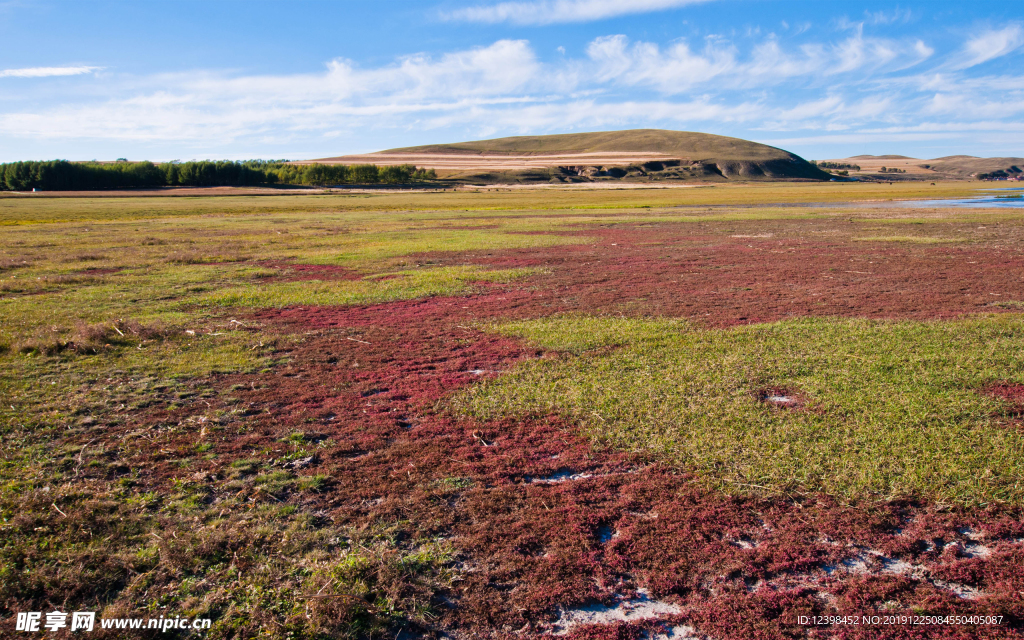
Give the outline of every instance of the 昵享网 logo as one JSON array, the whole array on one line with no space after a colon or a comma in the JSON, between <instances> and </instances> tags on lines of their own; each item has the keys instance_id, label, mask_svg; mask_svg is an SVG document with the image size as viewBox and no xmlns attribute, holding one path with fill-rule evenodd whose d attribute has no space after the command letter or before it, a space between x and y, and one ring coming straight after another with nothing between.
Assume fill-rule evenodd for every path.
<instances>
[{"instance_id":1,"label":"\u6635\u4eab\u7f51 logo","mask_svg":"<svg viewBox=\"0 0 1024 640\"><path fill-rule=\"evenodd\" d=\"M36 632L47 631L56 632L66 628L72 631L93 631L97 624L100 629L146 629L163 631L182 629L203 630L210 629L212 621L206 617L193 619L176 617L142 618L107 618L97 619L97 612L77 612L67 613L55 610L47 613L41 612L17 612L15 630L21 632Z\"/></svg>"}]
</instances>

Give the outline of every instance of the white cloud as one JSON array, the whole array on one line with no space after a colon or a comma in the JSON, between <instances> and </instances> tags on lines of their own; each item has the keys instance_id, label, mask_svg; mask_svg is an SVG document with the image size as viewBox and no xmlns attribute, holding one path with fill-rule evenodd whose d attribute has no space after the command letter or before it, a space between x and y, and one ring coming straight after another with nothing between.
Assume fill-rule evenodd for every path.
<instances>
[{"instance_id":1,"label":"white cloud","mask_svg":"<svg viewBox=\"0 0 1024 640\"><path fill-rule=\"evenodd\" d=\"M456 139L488 136L650 126L713 131L748 137L748 132L797 132L855 136L859 131L879 136L936 135L934 131L915 130L923 115L949 127L950 136L977 126L979 134L1013 125L1024 111L1024 84L1019 76L983 76L938 65L915 74L902 71L935 54L922 40L871 37L859 26L832 41L803 38L794 46L791 39L767 36L729 40L719 36L659 43L612 35L592 39L583 55L561 54L542 59L526 40L497 40L490 45L430 55L411 54L372 68L341 58L329 61L320 70L294 74L254 75L205 70L145 76L107 75L78 84L79 91L54 93L44 82L37 97L27 91L7 92L0 99L0 141L44 141L59 149L78 142L84 148L107 142L120 148L133 144L171 150L166 157L183 155L230 156L239 148L320 148L319 156L380 145L397 146L425 133Z\"/></svg>"},{"instance_id":2,"label":"white cloud","mask_svg":"<svg viewBox=\"0 0 1024 640\"><path fill-rule=\"evenodd\" d=\"M587 47L587 56L597 65L593 72L599 83L612 81L629 86L650 86L665 94L673 94L685 91L697 84L703 83L734 70L737 66L734 48L726 46L717 46L710 40L702 53L693 53L685 41L675 42L663 52L656 43L637 42L630 46L628 38L622 34L597 38Z\"/></svg>"},{"instance_id":3,"label":"white cloud","mask_svg":"<svg viewBox=\"0 0 1024 640\"><path fill-rule=\"evenodd\" d=\"M709 123L719 126L726 123L744 123L758 120L763 114L764 106L750 101L725 104L703 97L692 101L680 102L660 100L602 102L592 99L553 103L525 104L512 109L498 108L492 105L479 105L468 114L444 113L424 120L423 125L433 129L472 126L476 136L484 137L500 133L511 134L523 134L547 131L560 132L600 128L629 128L643 124L656 123L677 128L707 128Z\"/></svg>"},{"instance_id":4,"label":"white cloud","mask_svg":"<svg viewBox=\"0 0 1024 640\"><path fill-rule=\"evenodd\" d=\"M543 25L592 21L631 14L644 13L674 8L708 1L710 0L534 0L530 1L503 2L496 4L471 6L446 13L443 17L450 20L484 23L497 23L506 22L522 25Z\"/></svg>"},{"instance_id":5,"label":"white cloud","mask_svg":"<svg viewBox=\"0 0 1024 640\"><path fill-rule=\"evenodd\" d=\"M404 57L391 65L361 70L345 59L331 61L324 72L292 75L227 77L215 72L165 74L139 79L116 79L124 85L104 88L111 99L84 103L71 101L50 107L0 114L0 132L21 137L137 140L230 141L249 136L275 135L279 137L337 129L340 122L344 127L387 126L437 112L464 113L485 104L512 105L535 101L531 94L556 87L565 88L574 83L570 74L556 70L543 71L530 45L526 41L500 40L489 46L453 52L436 57L417 55Z\"/></svg>"},{"instance_id":6,"label":"white cloud","mask_svg":"<svg viewBox=\"0 0 1024 640\"><path fill-rule=\"evenodd\" d=\"M971 39L965 44L963 52L959 54L965 58L951 67L957 69L965 69L1013 52L1024 43L1024 31L1020 24L1012 24L1002 29L996 30L988 30Z\"/></svg>"},{"instance_id":7,"label":"white cloud","mask_svg":"<svg viewBox=\"0 0 1024 640\"><path fill-rule=\"evenodd\" d=\"M856 72L865 73L902 69L918 64L934 52L919 40L911 42L865 37L859 32L835 44L806 44L794 51L786 51L775 37L769 37L753 48L745 61L735 46L722 40L708 38L700 51L694 51L686 41L677 41L664 49L653 43L639 41L631 44L625 35L599 37L591 42L587 49L588 59L596 66L590 70L595 81L633 87L649 87L667 95L684 93L699 85L713 83L719 88L732 89L774 86L798 78L818 83L824 77Z\"/></svg>"},{"instance_id":8,"label":"white cloud","mask_svg":"<svg viewBox=\"0 0 1024 640\"><path fill-rule=\"evenodd\" d=\"M1024 111L1024 96L1002 100L995 100L979 99L969 93L943 93L935 94L925 109L927 113L934 115L956 115L968 113L974 118L996 119L1002 117L1015 117Z\"/></svg>"},{"instance_id":9,"label":"white cloud","mask_svg":"<svg viewBox=\"0 0 1024 640\"><path fill-rule=\"evenodd\" d=\"M829 73L846 73L869 65L874 66L880 66L892 60L898 54L892 42L879 39L867 39L863 37L861 30L857 28L857 33L839 44L836 51L836 65L829 69Z\"/></svg>"},{"instance_id":10,"label":"white cloud","mask_svg":"<svg viewBox=\"0 0 1024 640\"><path fill-rule=\"evenodd\" d=\"M63 67L41 67L10 69L0 70L0 78L5 77L34 78L42 77L71 76L88 74L100 69L100 67L88 66L65 66Z\"/></svg>"}]
</instances>

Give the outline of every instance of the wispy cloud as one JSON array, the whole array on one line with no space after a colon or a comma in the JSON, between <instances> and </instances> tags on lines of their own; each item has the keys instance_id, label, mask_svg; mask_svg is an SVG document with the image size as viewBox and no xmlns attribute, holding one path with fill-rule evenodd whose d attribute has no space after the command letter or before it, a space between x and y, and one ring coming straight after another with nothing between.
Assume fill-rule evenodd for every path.
<instances>
[{"instance_id":1,"label":"wispy cloud","mask_svg":"<svg viewBox=\"0 0 1024 640\"><path fill-rule=\"evenodd\" d=\"M88 66L65 66L63 67L37 67L0 70L0 78L5 77L32 78L81 75L91 73L100 69L100 67Z\"/></svg>"},{"instance_id":2,"label":"wispy cloud","mask_svg":"<svg viewBox=\"0 0 1024 640\"><path fill-rule=\"evenodd\" d=\"M932 55L933 51L920 41L907 41L865 37L859 28L853 35L836 43L825 44L808 43L795 50L786 50L775 37L769 37L754 46L748 56L742 56L734 44L714 38L708 38L700 50L693 50L685 40L679 40L663 49L654 43L639 41L632 44L625 35L606 36L595 39L587 48L588 59L596 66L592 71L594 79L603 82L613 82L624 86L649 87L666 94L682 93L713 80L718 87L730 89L774 86L799 78L817 81L832 76L854 72L865 73L903 69L918 64Z\"/></svg>"},{"instance_id":3,"label":"wispy cloud","mask_svg":"<svg viewBox=\"0 0 1024 640\"><path fill-rule=\"evenodd\" d=\"M1024 28L1019 24L1012 24L1002 29L984 31L968 41L965 45L962 53L963 59L953 65L953 69L965 69L1008 54L1019 48L1024 42Z\"/></svg>"},{"instance_id":4,"label":"wispy cloud","mask_svg":"<svg viewBox=\"0 0 1024 640\"><path fill-rule=\"evenodd\" d=\"M657 44L646 42L636 42L631 45L627 37L623 35L596 38L587 48L587 56L596 66L593 71L597 80L604 82L611 81L628 86L650 86L663 93L672 94L684 92L694 86L735 70L737 66L736 53L733 47L726 45L717 46L713 41L709 41L702 52L694 52L685 41L676 42L663 52Z\"/></svg>"},{"instance_id":5,"label":"wispy cloud","mask_svg":"<svg viewBox=\"0 0 1024 640\"><path fill-rule=\"evenodd\" d=\"M875 12L865 11L865 18L868 23L876 25L886 25L900 23L909 23L913 18L913 12L908 9L903 9L897 8L891 11L877 11Z\"/></svg>"},{"instance_id":6,"label":"wispy cloud","mask_svg":"<svg viewBox=\"0 0 1024 640\"><path fill-rule=\"evenodd\" d=\"M502 2L495 4L471 6L445 13L443 17L448 20L484 23L501 23L505 22L521 25L543 25L595 21L624 15L644 13L669 9L710 1L706 0L533 0L525 1Z\"/></svg>"}]
</instances>

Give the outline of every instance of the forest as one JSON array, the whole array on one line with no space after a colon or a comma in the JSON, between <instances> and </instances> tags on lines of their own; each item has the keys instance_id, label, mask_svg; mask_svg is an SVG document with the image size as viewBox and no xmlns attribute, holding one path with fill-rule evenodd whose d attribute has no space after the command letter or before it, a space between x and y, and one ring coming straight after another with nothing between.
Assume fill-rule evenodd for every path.
<instances>
[{"instance_id":1,"label":"forest","mask_svg":"<svg viewBox=\"0 0 1024 640\"><path fill-rule=\"evenodd\" d=\"M412 165L391 166L361 165L290 164L283 160L217 161L197 161L160 163L119 161L110 163L54 161L29 161L0 164L0 190L17 191L71 191L174 186L228 186L293 185L328 186L344 184L392 184L422 181L437 178L433 170L419 169Z\"/></svg>"}]
</instances>

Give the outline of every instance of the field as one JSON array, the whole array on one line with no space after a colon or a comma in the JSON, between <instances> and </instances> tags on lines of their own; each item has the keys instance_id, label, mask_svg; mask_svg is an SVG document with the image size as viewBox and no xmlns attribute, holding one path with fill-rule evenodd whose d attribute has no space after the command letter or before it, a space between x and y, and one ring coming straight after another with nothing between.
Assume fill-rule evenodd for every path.
<instances>
[{"instance_id":1,"label":"field","mask_svg":"<svg viewBox=\"0 0 1024 640\"><path fill-rule=\"evenodd\" d=\"M655 189L464 189L441 192L365 192L156 197L0 197L0 608L4 626L20 611L99 611L99 618L176 616L213 619L201 636L177 629L153 638L680 638L722 640L805 638L1024 638L1024 211L1011 209L908 208L897 200L970 196L971 182L880 184L759 183ZM131 637L97 629L89 637Z\"/></svg>"}]
</instances>

